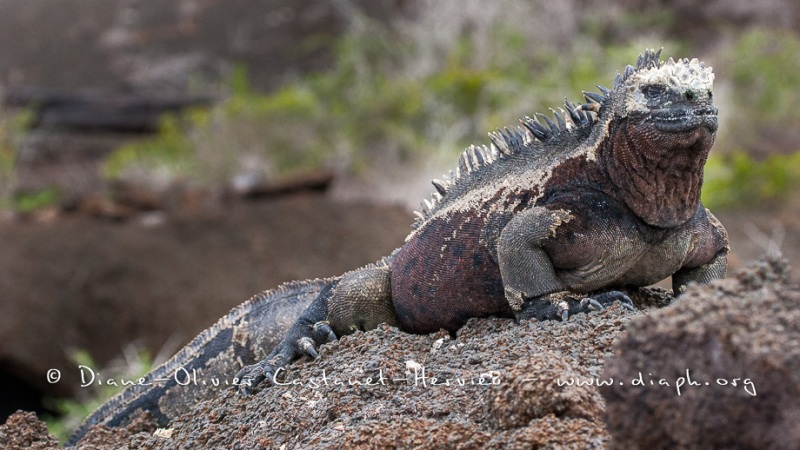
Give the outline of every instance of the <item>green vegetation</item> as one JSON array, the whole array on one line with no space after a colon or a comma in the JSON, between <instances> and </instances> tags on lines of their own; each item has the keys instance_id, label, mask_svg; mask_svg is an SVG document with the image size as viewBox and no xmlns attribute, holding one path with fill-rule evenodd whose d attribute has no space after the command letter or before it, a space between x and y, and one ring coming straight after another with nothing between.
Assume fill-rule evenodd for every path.
<instances>
[{"instance_id":1,"label":"green vegetation","mask_svg":"<svg viewBox=\"0 0 800 450\"><path fill-rule=\"evenodd\" d=\"M613 80L610 75L640 49L627 45L607 51L610 56L599 61L591 51L576 47L569 56L549 47L533 47L519 31L497 23L487 42L478 42L486 36L457 36L441 57L424 56L426 42L420 38L404 37L368 23L337 41L334 67L329 71L307 75L270 94L258 94L249 87L244 70L237 70L229 83L229 98L212 109L193 111L182 118L166 117L157 136L122 147L108 162L105 173L111 178L146 176L184 179L212 185L226 182L237 173L247 172L273 178L322 167L348 173L358 173L377 168L419 164L446 151L447 160L494 128L515 124L520 116L563 104L563 93L572 93L572 100L580 100L579 91L601 80L608 86Z\"/></svg>"},{"instance_id":2,"label":"green vegetation","mask_svg":"<svg viewBox=\"0 0 800 450\"><path fill-rule=\"evenodd\" d=\"M6 137L4 128L0 124L0 210L5 210L11 208L13 201L13 191L15 184L15 157L13 147L6 142Z\"/></svg>"},{"instance_id":3,"label":"green vegetation","mask_svg":"<svg viewBox=\"0 0 800 450\"><path fill-rule=\"evenodd\" d=\"M18 191L17 176L19 150L23 137L33 118L33 111L25 110L12 114L0 109L0 211L11 210L26 213L55 204L60 200L60 192L55 188L46 188L38 191L22 192Z\"/></svg>"},{"instance_id":4,"label":"green vegetation","mask_svg":"<svg viewBox=\"0 0 800 450\"><path fill-rule=\"evenodd\" d=\"M774 204L790 200L789 196L800 187L800 110L796 106L797 92L800 92L800 73L796 68L796 61L800 60L800 38L784 30L752 29L734 42L724 62L723 72L732 86L731 104L716 149L706 167L703 195L704 204L710 207L744 207Z\"/></svg>"},{"instance_id":5,"label":"green vegetation","mask_svg":"<svg viewBox=\"0 0 800 450\"><path fill-rule=\"evenodd\" d=\"M789 154L774 154L761 161L756 160L742 151L722 156L713 156L708 160L705 170L702 200L706 207L713 208L750 207L773 204L787 200L800 184L800 151Z\"/></svg>"},{"instance_id":6,"label":"green vegetation","mask_svg":"<svg viewBox=\"0 0 800 450\"><path fill-rule=\"evenodd\" d=\"M580 100L580 91L598 84L611 85L614 72L632 61L633 56L676 25L673 12L623 12L621 20L614 11L583 9L570 16L513 1L475 7L449 2L430 2L416 19L399 19L391 28L363 17L355 18L352 28L334 43L334 63L328 71L303 75L271 93L258 93L250 87L245 69L236 69L225 87L225 100L213 107L163 117L158 134L121 147L105 164L105 177L163 185L178 179L209 186L218 186L243 173L273 179L321 168L331 169L341 174L391 173L400 168L431 166L451 168L457 154L471 143L486 142L485 131L516 124L520 116L559 107L565 94L572 100ZM707 170L704 198L709 205L726 206L756 204L763 200L777 200L798 186L796 178L785 165L796 161L800 109L794 107L795 92L800 92L800 74L794 66L800 58L800 39L788 31L753 29L733 39L727 51L715 56L723 121L717 146ZM3 138L4 124L0 122L0 208L33 209L58 199L52 191L14 197L9 186L13 186L13 152ZM694 54L688 43L657 39L673 56ZM785 156L766 157L775 152Z\"/></svg>"},{"instance_id":7,"label":"green vegetation","mask_svg":"<svg viewBox=\"0 0 800 450\"><path fill-rule=\"evenodd\" d=\"M30 113L11 114L5 111L0 108L0 210L15 209L15 199L14 199L16 183L17 149L23 132L30 120Z\"/></svg>"},{"instance_id":8,"label":"green vegetation","mask_svg":"<svg viewBox=\"0 0 800 450\"><path fill-rule=\"evenodd\" d=\"M797 69L797 62L800 58L800 40L796 35L784 30L775 30L755 29L744 34L735 44L729 57L730 71L727 75L733 83L735 92L733 100L742 111L741 117L742 125L750 124L756 127L768 125L797 125L800 121L800 111L797 107L797 94L800 90L800 73Z\"/></svg>"},{"instance_id":9,"label":"green vegetation","mask_svg":"<svg viewBox=\"0 0 800 450\"><path fill-rule=\"evenodd\" d=\"M86 388L89 393L80 399L49 399L47 406L58 413L59 416L45 415L43 419L47 424L49 432L58 438L60 442L64 443L84 419L106 401L123 390L124 386L121 384L117 386L106 384ZM121 364L114 364L99 371L105 380L137 380L154 368L154 361L147 351L136 349L132 346L130 351L126 353L126 360ZM84 351L75 351L71 357L76 366L85 366L91 368L98 367L88 353Z\"/></svg>"},{"instance_id":10,"label":"green vegetation","mask_svg":"<svg viewBox=\"0 0 800 450\"><path fill-rule=\"evenodd\" d=\"M60 191L56 188L51 187L32 192L18 192L13 197L13 205L15 210L22 213L31 212L56 204L57 204L60 198Z\"/></svg>"},{"instance_id":11,"label":"green vegetation","mask_svg":"<svg viewBox=\"0 0 800 450\"><path fill-rule=\"evenodd\" d=\"M105 175L110 178L118 178L130 167L149 172L166 172L170 176L183 171L182 166L188 165L191 160L190 152L192 147L190 138L184 129L186 125L192 126L191 115L184 119L185 125L181 124L177 117L171 114L161 116L156 139L145 139L135 143L124 146L115 152L107 161L105 165ZM200 126L202 122L194 125ZM203 113L198 111L198 115Z\"/></svg>"}]
</instances>

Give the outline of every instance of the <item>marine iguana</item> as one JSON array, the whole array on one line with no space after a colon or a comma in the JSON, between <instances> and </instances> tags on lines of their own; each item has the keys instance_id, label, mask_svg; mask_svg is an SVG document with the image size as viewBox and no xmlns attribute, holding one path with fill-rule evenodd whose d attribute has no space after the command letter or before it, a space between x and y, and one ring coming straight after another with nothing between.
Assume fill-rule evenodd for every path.
<instances>
[{"instance_id":1,"label":"marine iguana","mask_svg":"<svg viewBox=\"0 0 800 450\"><path fill-rule=\"evenodd\" d=\"M356 330L369 330L384 322L412 333L458 330L469 318L493 316L521 319L568 320L570 315L600 309L616 302L631 308L630 298L613 288L650 285L671 276L674 293L678 296L690 282L705 283L726 275L728 244L725 229L700 202L703 168L718 126L717 109L712 102L713 71L696 59L660 61L660 51L648 50L616 77L612 90L598 86L600 93L584 92L586 103L565 102L564 108L548 116L523 117L520 126L490 132L491 146L471 146L462 153L457 169L444 179L432 181L436 191L424 204L404 245L376 263L334 278L291 283L257 296L237 308L199 336L165 364L146 375L143 385L132 386L93 413L70 440L73 444L94 424L121 426L146 409L163 424L214 392L207 379L229 384L231 373L242 366L233 380L245 394L264 381L272 383L277 372L305 354L316 358L318 346ZM201 375L191 378L194 369Z\"/></svg>"}]
</instances>

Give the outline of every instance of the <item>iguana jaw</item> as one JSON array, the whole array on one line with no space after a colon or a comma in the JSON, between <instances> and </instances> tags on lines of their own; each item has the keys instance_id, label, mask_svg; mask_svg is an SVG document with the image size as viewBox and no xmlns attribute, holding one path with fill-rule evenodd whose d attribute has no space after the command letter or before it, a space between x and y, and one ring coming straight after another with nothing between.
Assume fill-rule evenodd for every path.
<instances>
[{"instance_id":1,"label":"iguana jaw","mask_svg":"<svg viewBox=\"0 0 800 450\"><path fill-rule=\"evenodd\" d=\"M653 111L650 116L650 120L655 128L660 132L669 133L689 133L700 127L704 127L709 133L713 133L718 129L717 107L710 105L677 105Z\"/></svg>"},{"instance_id":2,"label":"iguana jaw","mask_svg":"<svg viewBox=\"0 0 800 450\"><path fill-rule=\"evenodd\" d=\"M659 159L684 158L700 158L703 164L711 148L718 125L717 109L713 104L706 102L699 104L684 102L653 110L648 115L636 114L628 117L627 131L645 139L646 143L639 146L641 151L647 153L646 157L652 161ZM670 165L665 161L657 164L661 169L666 170ZM671 176L679 176L676 172Z\"/></svg>"}]
</instances>

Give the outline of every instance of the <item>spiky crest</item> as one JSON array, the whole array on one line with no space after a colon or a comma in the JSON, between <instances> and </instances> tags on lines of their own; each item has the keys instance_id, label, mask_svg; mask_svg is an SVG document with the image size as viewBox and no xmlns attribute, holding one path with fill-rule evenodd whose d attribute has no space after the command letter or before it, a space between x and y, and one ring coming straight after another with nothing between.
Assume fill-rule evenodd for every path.
<instances>
[{"instance_id":1,"label":"spiky crest","mask_svg":"<svg viewBox=\"0 0 800 450\"><path fill-rule=\"evenodd\" d=\"M565 98L564 107L557 110L551 109L555 121L542 114L536 114L534 118L526 116L519 120L522 126L505 127L488 133L491 145L472 145L465 149L460 156L457 169L439 179L431 180L435 190L431 198L423 200L418 211L414 211L416 218L412 226L413 230L418 228L430 215L457 182L476 173L502 159L524 152L536 151L538 146L564 136L578 129L591 126L597 119L582 105L570 102ZM596 94L595 98L606 98L602 95Z\"/></svg>"},{"instance_id":2,"label":"spiky crest","mask_svg":"<svg viewBox=\"0 0 800 450\"><path fill-rule=\"evenodd\" d=\"M688 73L694 77L691 82L711 84L714 75L698 60L681 60L676 63L671 59L665 63L660 60L661 50L646 49L637 59L636 66L626 66L622 74L618 74L611 89L596 84L600 92L583 92L586 102L581 104L569 102L565 97L564 107L557 110L551 109L555 121L543 114L536 114L532 117L526 116L519 120L522 126L507 127L488 133L491 145L470 146L460 155L458 168L439 179L434 179L432 183L436 190L431 199L423 201L420 211L414 211L417 218L411 228L415 229L422 225L452 189L455 184L464 178L471 177L497 161L525 152L539 152L542 145L561 139L577 130L592 127L597 123L601 109L612 101L615 91L624 84L632 82L633 77L659 70L665 66L674 66L667 75L679 76L685 79Z\"/></svg>"}]
</instances>

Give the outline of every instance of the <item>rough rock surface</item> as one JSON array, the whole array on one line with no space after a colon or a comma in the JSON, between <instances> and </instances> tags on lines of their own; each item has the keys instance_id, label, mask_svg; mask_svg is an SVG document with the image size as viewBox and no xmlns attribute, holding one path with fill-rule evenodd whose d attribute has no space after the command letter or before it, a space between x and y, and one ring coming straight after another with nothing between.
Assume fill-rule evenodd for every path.
<instances>
[{"instance_id":1,"label":"rough rock surface","mask_svg":"<svg viewBox=\"0 0 800 450\"><path fill-rule=\"evenodd\" d=\"M800 375L791 362L798 361L800 314L791 308L800 300L800 290L788 284L788 270L783 263L768 262L706 287L694 287L674 306L663 308L671 297L658 290L647 290L634 296L639 312L630 313L615 307L598 313L576 315L567 322L522 323L501 319L473 319L452 338L445 333L411 335L386 326L323 346L320 360L302 360L291 366L282 386L261 389L248 398L223 388L215 399L200 404L164 429L158 429L151 417L143 416L125 429L93 428L79 444L81 449L141 448L146 449L208 448L332 448L353 449L380 448L512 448L789 448L800 439L797 399ZM0 448L25 448L18 435L43 448L54 448L54 442L33 416L16 414L0 430ZM633 379L641 370L646 386L597 387L598 381ZM714 386L683 386L679 397L674 383L689 368L692 381L710 381ZM717 379L728 379L728 385L719 387ZM672 386L657 386L662 377Z\"/></svg>"},{"instance_id":2,"label":"rough rock surface","mask_svg":"<svg viewBox=\"0 0 800 450\"><path fill-rule=\"evenodd\" d=\"M48 433L46 425L37 418L35 413L29 412L18 411L7 419L6 423L0 426L0 449L23 449L42 450L46 449L57 448L58 444L57 439Z\"/></svg>"},{"instance_id":3,"label":"rough rock surface","mask_svg":"<svg viewBox=\"0 0 800 450\"><path fill-rule=\"evenodd\" d=\"M742 271L736 277L717 281L701 289L692 289L671 306L633 320L615 348L615 356L608 361L602 378L614 378L615 384L600 389L607 402L606 419L612 436L611 447L620 449L717 448L795 448L800 440L800 289L789 282L789 271L785 262L777 259L769 259ZM635 386L632 382L641 372L644 385Z\"/></svg>"},{"instance_id":4,"label":"rough rock surface","mask_svg":"<svg viewBox=\"0 0 800 450\"><path fill-rule=\"evenodd\" d=\"M633 315L617 307L598 313L574 316L568 323L533 321L519 324L507 319L472 320L453 337L443 332L427 335L413 335L385 326L373 331L343 337L340 341L323 346L319 361L303 360L291 366L283 386L261 389L248 398L224 389L215 399L203 403L156 434L144 417L137 425L137 430L94 427L79 444L91 449L124 447L153 449L196 448L369 448L603 448L609 437L602 423L603 401L595 386L576 386L575 380L587 381L598 376L612 345ZM635 296L638 305L652 305L668 298L661 290ZM559 380L573 384L559 385Z\"/></svg>"}]
</instances>

